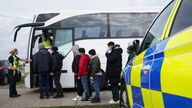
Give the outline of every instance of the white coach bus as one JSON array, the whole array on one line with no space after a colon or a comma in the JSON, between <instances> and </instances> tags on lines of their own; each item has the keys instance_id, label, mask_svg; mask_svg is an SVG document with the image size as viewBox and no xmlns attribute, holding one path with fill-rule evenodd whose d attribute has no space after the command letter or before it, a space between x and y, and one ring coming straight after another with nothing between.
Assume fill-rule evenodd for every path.
<instances>
[{"instance_id":1,"label":"white coach bus","mask_svg":"<svg viewBox=\"0 0 192 108\"><path fill-rule=\"evenodd\" d=\"M15 29L15 34L14 41L16 41L17 33L21 28L26 27L31 27L31 30L28 42L28 46L27 57L32 59L32 55L38 51L38 39L41 35L43 30L48 30L51 37L53 41L51 45L59 47L59 52L63 54L66 57L63 61L63 65L62 72L60 80L63 88L75 88L75 83L74 74L72 71L71 67L74 56L73 52L71 51L72 47L76 44L86 49L86 54L91 49L95 49L101 60L101 67L104 71L106 67L106 60L105 53L107 49L107 42L112 41L120 45L123 50L122 58L123 66L124 67L126 63L128 56L129 55L125 52L129 42L131 42L136 39L140 40L144 37L145 32L159 11L161 9L141 9L137 10L131 9L126 11L120 12L94 12L96 11L88 12L73 12L51 13L42 13L35 16L33 23L18 25ZM25 87L32 88L36 87L37 82L35 74L32 70L32 63L25 64L25 74L26 72L25 81Z\"/></svg>"}]
</instances>

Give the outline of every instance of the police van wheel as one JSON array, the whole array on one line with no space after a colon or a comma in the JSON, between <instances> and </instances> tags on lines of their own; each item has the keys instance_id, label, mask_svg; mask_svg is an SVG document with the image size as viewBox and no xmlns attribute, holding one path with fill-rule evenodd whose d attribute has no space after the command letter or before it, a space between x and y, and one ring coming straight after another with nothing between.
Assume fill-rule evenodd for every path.
<instances>
[{"instance_id":1,"label":"police van wheel","mask_svg":"<svg viewBox=\"0 0 192 108\"><path fill-rule=\"evenodd\" d=\"M124 84L121 86L120 97L120 108L131 108L129 103L127 90L126 89L126 84Z\"/></svg>"}]
</instances>

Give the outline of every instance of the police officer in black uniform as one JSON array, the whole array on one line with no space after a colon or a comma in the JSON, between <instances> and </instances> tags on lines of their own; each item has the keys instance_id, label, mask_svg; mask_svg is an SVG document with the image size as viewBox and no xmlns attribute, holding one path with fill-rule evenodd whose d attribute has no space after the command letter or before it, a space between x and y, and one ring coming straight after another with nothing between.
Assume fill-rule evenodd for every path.
<instances>
[{"instance_id":1,"label":"police officer in black uniform","mask_svg":"<svg viewBox=\"0 0 192 108\"><path fill-rule=\"evenodd\" d=\"M18 53L18 50L17 49L13 49L13 50L9 52L11 54L9 58L8 57L9 65L9 71L8 69L9 81L10 81L9 84L9 97L11 98L15 98L21 96L21 95L17 93L16 86L16 80L18 76L19 61L31 62L30 61L32 60L28 60L20 59L21 58L17 57Z\"/></svg>"}]
</instances>

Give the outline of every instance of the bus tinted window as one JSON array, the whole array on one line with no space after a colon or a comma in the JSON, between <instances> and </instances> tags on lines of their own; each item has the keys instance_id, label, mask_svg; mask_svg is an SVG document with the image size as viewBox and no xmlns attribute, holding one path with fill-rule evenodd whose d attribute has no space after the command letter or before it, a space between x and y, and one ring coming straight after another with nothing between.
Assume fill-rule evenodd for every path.
<instances>
[{"instance_id":1,"label":"bus tinted window","mask_svg":"<svg viewBox=\"0 0 192 108\"><path fill-rule=\"evenodd\" d=\"M44 22L60 14L58 13L52 13L48 14L39 14L36 20L36 22Z\"/></svg>"},{"instance_id":2,"label":"bus tinted window","mask_svg":"<svg viewBox=\"0 0 192 108\"><path fill-rule=\"evenodd\" d=\"M130 13L128 14L110 14L110 27L111 37L129 37L142 36L140 37L144 36L145 33L147 29L150 25L153 19L155 18L156 14L154 13Z\"/></svg>"},{"instance_id":3,"label":"bus tinted window","mask_svg":"<svg viewBox=\"0 0 192 108\"><path fill-rule=\"evenodd\" d=\"M103 34L102 31L103 29L100 27L76 27L75 30L75 39L86 38L102 37L104 37L106 31L105 30Z\"/></svg>"},{"instance_id":4,"label":"bus tinted window","mask_svg":"<svg viewBox=\"0 0 192 108\"><path fill-rule=\"evenodd\" d=\"M87 15L82 15L69 18L62 21L60 25L63 28L74 28L74 33L75 39L88 38L93 38L104 37L104 34L106 34L107 26L107 21L106 14L89 14Z\"/></svg>"}]
</instances>

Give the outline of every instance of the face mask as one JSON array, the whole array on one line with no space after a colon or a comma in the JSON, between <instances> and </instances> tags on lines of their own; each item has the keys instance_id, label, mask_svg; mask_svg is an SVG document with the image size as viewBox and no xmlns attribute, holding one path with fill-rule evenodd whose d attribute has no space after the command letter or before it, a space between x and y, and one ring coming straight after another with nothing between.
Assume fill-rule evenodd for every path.
<instances>
[{"instance_id":1,"label":"face mask","mask_svg":"<svg viewBox=\"0 0 192 108\"><path fill-rule=\"evenodd\" d=\"M108 47L108 50L112 50L112 47Z\"/></svg>"},{"instance_id":2,"label":"face mask","mask_svg":"<svg viewBox=\"0 0 192 108\"><path fill-rule=\"evenodd\" d=\"M89 55L89 58L93 57L91 56L93 55Z\"/></svg>"}]
</instances>

